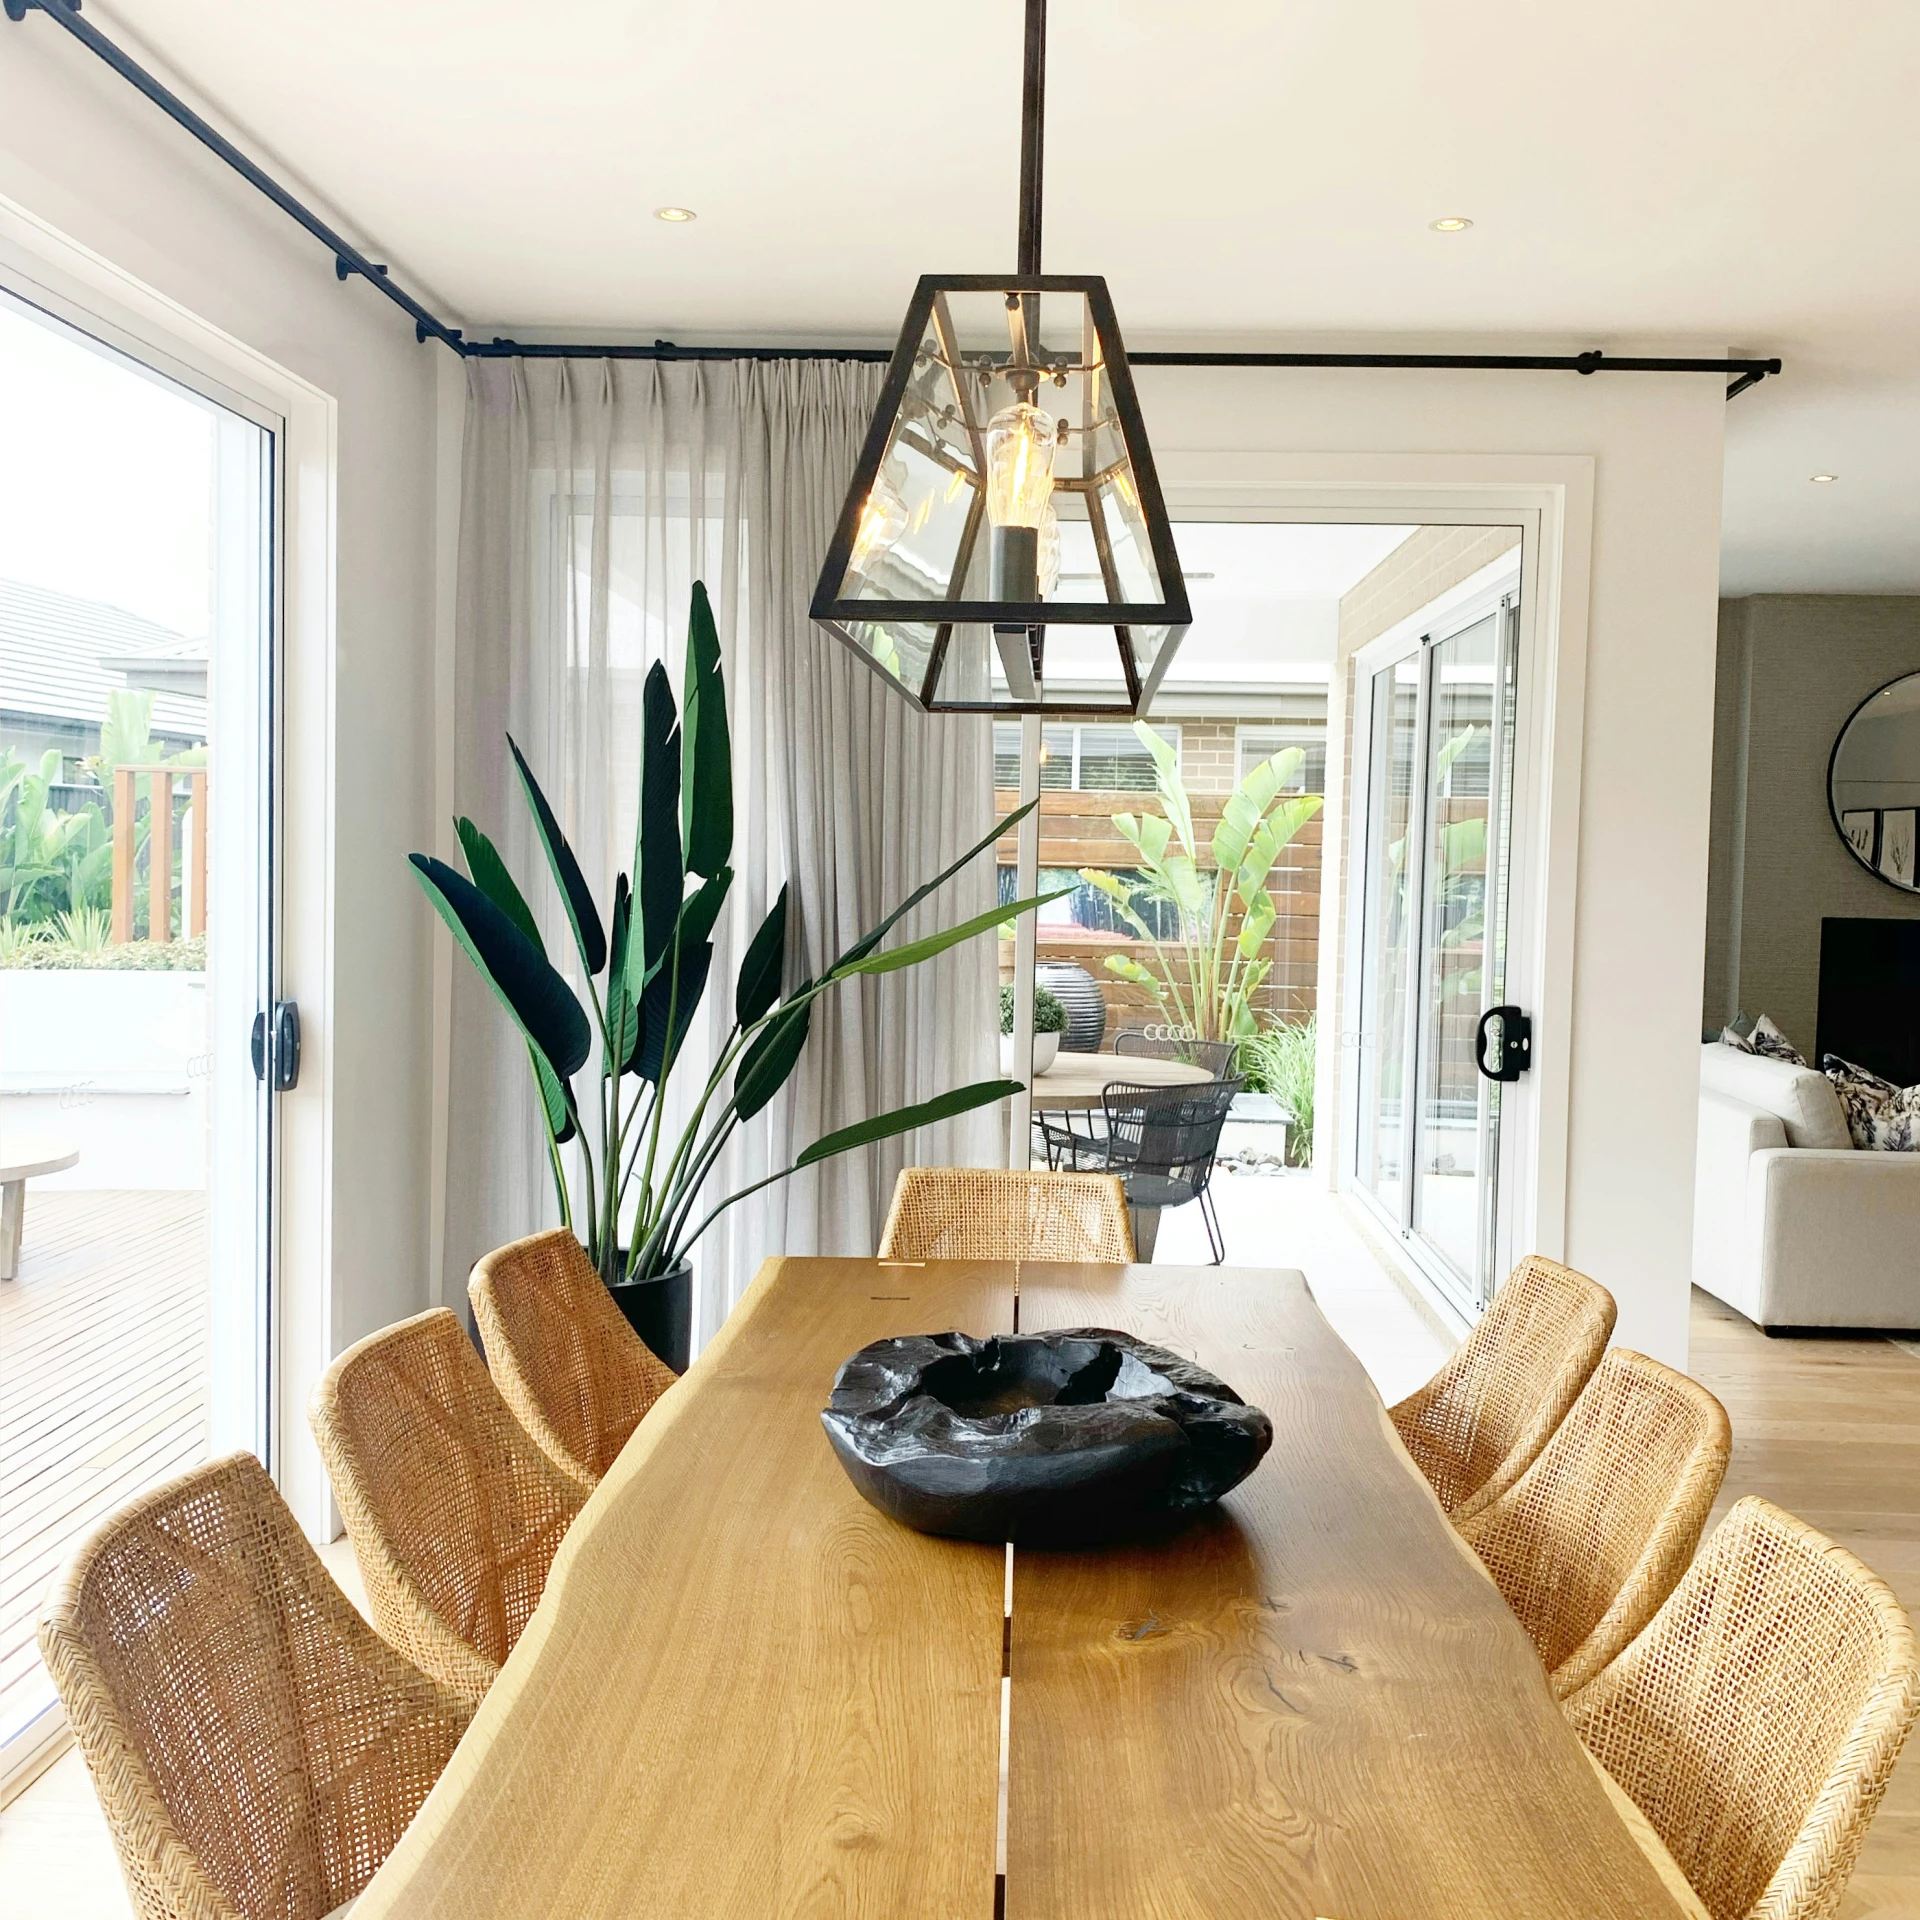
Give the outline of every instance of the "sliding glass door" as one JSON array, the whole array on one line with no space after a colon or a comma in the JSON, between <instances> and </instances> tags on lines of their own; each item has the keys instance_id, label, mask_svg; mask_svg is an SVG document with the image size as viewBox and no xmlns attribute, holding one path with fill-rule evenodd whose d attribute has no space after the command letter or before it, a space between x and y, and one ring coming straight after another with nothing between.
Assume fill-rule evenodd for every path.
<instances>
[{"instance_id":1,"label":"sliding glass door","mask_svg":"<svg viewBox=\"0 0 1920 1920\"><path fill-rule=\"evenodd\" d=\"M268 1459L271 1096L253 1064L253 1024L273 998L274 425L193 389L39 309L0 298L0 725L0 1177L23 1176L8 1200L20 1234L0 1237L0 1790L60 1736L58 1707L34 1643L34 1620L50 1578L88 1531L140 1493L214 1454L244 1447Z\"/></svg>"},{"instance_id":2,"label":"sliding glass door","mask_svg":"<svg viewBox=\"0 0 1920 1920\"><path fill-rule=\"evenodd\" d=\"M1495 1281L1501 1084L1483 1074L1478 1058L1503 1000L1514 720L1517 593L1510 589L1361 656L1356 741L1364 741L1357 1094L1351 1169L1355 1183L1445 1293L1469 1313L1486 1304Z\"/></svg>"}]
</instances>

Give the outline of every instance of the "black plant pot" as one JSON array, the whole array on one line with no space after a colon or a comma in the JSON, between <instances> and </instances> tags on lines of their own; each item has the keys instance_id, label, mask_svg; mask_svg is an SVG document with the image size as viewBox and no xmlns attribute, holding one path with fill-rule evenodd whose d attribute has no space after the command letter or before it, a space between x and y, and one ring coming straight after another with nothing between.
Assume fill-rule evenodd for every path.
<instances>
[{"instance_id":1,"label":"black plant pot","mask_svg":"<svg viewBox=\"0 0 1920 1920\"><path fill-rule=\"evenodd\" d=\"M692 1263L685 1261L655 1278L632 1280L612 1285L609 1291L630 1326L655 1355L677 1374L685 1373L690 1362Z\"/></svg>"}]
</instances>

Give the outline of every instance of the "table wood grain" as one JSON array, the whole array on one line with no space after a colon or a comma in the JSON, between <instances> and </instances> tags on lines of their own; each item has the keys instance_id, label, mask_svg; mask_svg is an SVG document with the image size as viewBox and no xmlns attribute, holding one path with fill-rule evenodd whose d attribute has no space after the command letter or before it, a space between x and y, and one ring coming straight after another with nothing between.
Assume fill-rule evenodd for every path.
<instances>
[{"instance_id":1,"label":"table wood grain","mask_svg":"<svg viewBox=\"0 0 1920 1920\"><path fill-rule=\"evenodd\" d=\"M912 1268L865 1261L791 1259L769 1262L716 1341L641 1425L563 1543L541 1603L434 1792L355 1910L356 1920L550 1920L807 1916L809 1920L987 1920L993 1914L1005 1565L1001 1548L921 1537L883 1517L852 1490L817 1419L838 1362L873 1338L928 1329L1003 1330L1011 1321L1011 1268L955 1263Z\"/></svg>"},{"instance_id":2,"label":"table wood grain","mask_svg":"<svg viewBox=\"0 0 1920 1920\"><path fill-rule=\"evenodd\" d=\"M1020 1330L1079 1325L1119 1327L1197 1359L1271 1414L1276 1441L1262 1466L1197 1527L1162 1545L1080 1553L1017 1552L1014 1569L1006 1914L1012 1920L1672 1920L1678 1909L1617 1814L1550 1694L1531 1644L1405 1454L1364 1371L1319 1313L1301 1275L1267 1269L1023 1267Z\"/></svg>"},{"instance_id":3,"label":"table wood grain","mask_svg":"<svg viewBox=\"0 0 1920 1920\"><path fill-rule=\"evenodd\" d=\"M1070 1053L1062 1051L1047 1072L1034 1077L1031 1100L1035 1111L1080 1111L1101 1109L1104 1089L1115 1082L1127 1082L1160 1088L1208 1082L1212 1077L1206 1069L1192 1063L1155 1056Z\"/></svg>"}]
</instances>

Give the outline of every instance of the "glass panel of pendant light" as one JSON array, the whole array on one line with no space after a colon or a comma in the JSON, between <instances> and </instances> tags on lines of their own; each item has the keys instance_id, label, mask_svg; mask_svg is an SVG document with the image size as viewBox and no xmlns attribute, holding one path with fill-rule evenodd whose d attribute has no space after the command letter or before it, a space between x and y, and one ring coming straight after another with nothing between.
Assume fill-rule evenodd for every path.
<instances>
[{"instance_id":1,"label":"glass panel of pendant light","mask_svg":"<svg viewBox=\"0 0 1920 1920\"><path fill-rule=\"evenodd\" d=\"M813 614L921 705L976 710L1137 711L1159 657L1190 615L1103 283L1087 277L1033 278L1011 286L986 277L929 277L921 282L813 604Z\"/></svg>"}]
</instances>

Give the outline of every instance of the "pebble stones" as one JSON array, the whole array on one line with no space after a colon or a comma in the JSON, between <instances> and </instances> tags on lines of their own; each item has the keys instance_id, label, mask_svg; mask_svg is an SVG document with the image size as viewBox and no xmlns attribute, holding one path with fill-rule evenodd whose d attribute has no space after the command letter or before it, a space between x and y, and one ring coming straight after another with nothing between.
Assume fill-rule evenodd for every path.
<instances>
[{"instance_id":1,"label":"pebble stones","mask_svg":"<svg viewBox=\"0 0 1920 1920\"><path fill-rule=\"evenodd\" d=\"M1118 1331L1087 1328L978 1340L958 1332L890 1338L861 1349L841 1366L822 1422L841 1464L866 1500L903 1523L927 1533L1032 1546L1079 1545L1164 1529L1210 1506L1254 1469L1272 1443L1271 1421L1223 1382L1195 1364Z\"/></svg>"}]
</instances>

